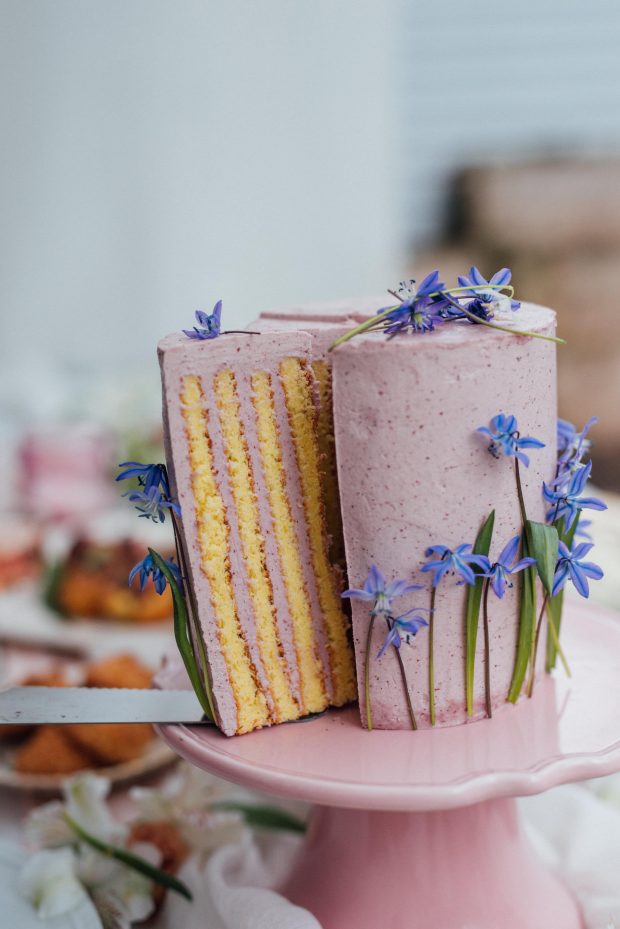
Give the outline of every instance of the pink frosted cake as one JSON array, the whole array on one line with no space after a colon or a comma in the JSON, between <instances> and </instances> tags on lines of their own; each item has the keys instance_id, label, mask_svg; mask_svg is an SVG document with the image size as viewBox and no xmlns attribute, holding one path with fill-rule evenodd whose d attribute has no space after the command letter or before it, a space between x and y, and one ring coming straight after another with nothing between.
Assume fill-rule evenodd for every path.
<instances>
[{"instance_id":1,"label":"pink frosted cake","mask_svg":"<svg viewBox=\"0 0 620 929\"><path fill-rule=\"evenodd\" d=\"M583 559L591 545L573 542L582 508L604 508L600 501L581 496L590 473L586 433L556 419L556 315L548 308L514 302L506 268L486 281L474 267L456 288L446 288L435 271L419 285L401 285L393 304L382 312L382 298L296 306L264 312L245 335L220 332L219 304L212 317L197 312L202 328L160 342L170 494L177 496L182 516L176 523L192 653L202 656L202 677L217 724L230 736L353 701L357 684L362 724L369 728L411 729L459 724L488 715L534 689L537 676L564 658L559 640L563 587L569 579L585 597L588 578L601 577L600 569ZM184 657L195 687L195 660Z\"/></svg>"},{"instance_id":2,"label":"pink frosted cake","mask_svg":"<svg viewBox=\"0 0 620 929\"><path fill-rule=\"evenodd\" d=\"M495 510L492 558L522 529L513 468L505 458L494 459L476 428L487 425L498 411L510 411L525 434L538 437L546 446L530 454L530 466L521 470L527 517L543 523L546 516L541 482L553 480L556 464L556 345L468 325L445 326L423 338L396 338L389 342L380 334L365 335L342 346L333 353L333 380L336 445L347 561L351 586L360 587L372 564L378 565L386 576L404 578L428 588L429 576L421 572L429 546L444 545L453 550L463 543L472 544L488 515ZM458 575L437 587L434 623L436 725L449 725L466 721L464 620L468 585L457 585ZM517 583L489 605L492 640L490 677L492 708L505 703L513 674L518 628L518 587ZM371 663L370 682L373 724L379 728L402 728L410 725L398 664L386 655ZM419 727L429 726L428 643L420 636L411 647L400 649ZM360 683L364 678L368 608L364 602L353 600L353 629ZM546 334L555 333L555 314L549 309L526 304L519 310L519 326ZM476 717L485 714L483 637L478 635L473 712ZM427 590L415 590L399 599L398 612L403 613L415 606L430 607ZM376 623L369 649L377 655L386 632Z\"/></svg>"}]
</instances>

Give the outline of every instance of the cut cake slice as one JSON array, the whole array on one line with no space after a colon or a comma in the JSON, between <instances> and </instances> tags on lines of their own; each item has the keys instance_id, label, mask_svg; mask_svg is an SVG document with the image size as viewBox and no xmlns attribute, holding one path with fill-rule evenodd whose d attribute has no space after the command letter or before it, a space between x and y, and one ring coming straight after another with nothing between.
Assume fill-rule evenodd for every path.
<instances>
[{"instance_id":1,"label":"cut cake slice","mask_svg":"<svg viewBox=\"0 0 620 929\"><path fill-rule=\"evenodd\" d=\"M229 736L345 704L355 697L354 661L337 576L330 561L323 500L323 461L318 442L318 386L309 363L313 338L303 331L277 334L231 335L212 341L190 340L179 334L162 339L158 348L162 373L166 454L172 489L181 507L182 539L206 654L218 725Z\"/></svg>"}]
</instances>

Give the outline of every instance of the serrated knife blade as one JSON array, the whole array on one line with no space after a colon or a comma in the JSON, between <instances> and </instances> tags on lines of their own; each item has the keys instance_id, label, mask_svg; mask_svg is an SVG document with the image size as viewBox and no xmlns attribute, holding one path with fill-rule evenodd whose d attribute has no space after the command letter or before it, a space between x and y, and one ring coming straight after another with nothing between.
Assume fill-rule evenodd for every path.
<instances>
[{"instance_id":1,"label":"serrated knife blade","mask_svg":"<svg viewBox=\"0 0 620 929\"><path fill-rule=\"evenodd\" d=\"M48 687L29 686L9 688L0 692L0 725L11 724L37 725L42 724L100 723L202 724L209 723L194 692L190 690L179 690L65 687Z\"/></svg>"}]
</instances>

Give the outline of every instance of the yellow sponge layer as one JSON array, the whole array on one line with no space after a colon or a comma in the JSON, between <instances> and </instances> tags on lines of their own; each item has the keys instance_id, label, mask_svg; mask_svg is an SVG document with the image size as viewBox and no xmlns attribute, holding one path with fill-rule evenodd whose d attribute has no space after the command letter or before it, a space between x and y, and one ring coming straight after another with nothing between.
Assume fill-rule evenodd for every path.
<instances>
[{"instance_id":1,"label":"yellow sponge layer","mask_svg":"<svg viewBox=\"0 0 620 929\"><path fill-rule=\"evenodd\" d=\"M237 709L238 733L248 732L270 722L265 697L258 687L253 668L239 622L232 583L229 556L229 531L224 504L216 483L211 446L208 431L208 414L205 406L199 379L193 375L184 376L181 396L182 410L186 425L190 463L192 468L192 481L202 568L209 582L213 609L222 653L227 667Z\"/></svg>"},{"instance_id":2,"label":"yellow sponge layer","mask_svg":"<svg viewBox=\"0 0 620 929\"><path fill-rule=\"evenodd\" d=\"M344 567L345 559L336 464L332 395L332 379L331 370L324 360L314 360L311 365L318 385L320 402L317 425L317 438L321 461L323 496L327 529L330 540L330 560L334 563Z\"/></svg>"},{"instance_id":3,"label":"yellow sponge layer","mask_svg":"<svg viewBox=\"0 0 620 929\"><path fill-rule=\"evenodd\" d=\"M275 721L279 722L299 718L300 710L292 695L286 662L278 637L276 617L270 581L265 560L265 544L262 536L251 463L248 455L234 373L229 369L217 374L214 381L214 390L226 452L229 477L237 514L237 519L256 624L256 636L263 665L268 679L275 710Z\"/></svg>"},{"instance_id":4,"label":"yellow sponge layer","mask_svg":"<svg viewBox=\"0 0 620 929\"><path fill-rule=\"evenodd\" d=\"M286 482L270 377L267 372L256 372L251 380L256 418L259 447L282 571L285 583L297 657L304 712L321 712L328 704L320 662L317 656L318 648L313 629L312 613L304 579L303 567L300 558L293 520L286 488Z\"/></svg>"},{"instance_id":5,"label":"yellow sponge layer","mask_svg":"<svg viewBox=\"0 0 620 929\"><path fill-rule=\"evenodd\" d=\"M348 622L342 610L332 567L329 560L323 503L319 450L316 437L316 410L313 394L313 382L311 372L301 360L289 357L281 362L279 372L285 395L289 419L304 498L304 504L314 571L329 644L330 662L334 687L334 704L341 705L355 698L356 688L352 651L347 632Z\"/></svg>"}]
</instances>

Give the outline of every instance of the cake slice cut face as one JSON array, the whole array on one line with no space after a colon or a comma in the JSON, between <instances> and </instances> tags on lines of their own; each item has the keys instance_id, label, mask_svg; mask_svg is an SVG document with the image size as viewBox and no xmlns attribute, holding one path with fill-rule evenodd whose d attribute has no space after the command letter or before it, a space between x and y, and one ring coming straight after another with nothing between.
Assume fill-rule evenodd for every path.
<instances>
[{"instance_id":1,"label":"cake slice cut face","mask_svg":"<svg viewBox=\"0 0 620 929\"><path fill-rule=\"evenodd\" d=\"M304 332L229 336L211 341L191 341L181 335L169 336L158 345L163 383L166 453L172 488L182 509L181 532L192 593L206 656L218 725L229 736L324 710L328 705L341 705L355 698L354 663L337 575L330 560L323 499L323 463L318 440L318 387L309 363L313 339Z\"/></svg>"},{"instance_id":2,"label":"cake slice cut face","mask_svg":"<svg viewBox=\"0 0 620 929\"><path fill-rule=\"evenodd\" d=\"M386 305L386 295L371 297L356 297L333 301L314 303L301 303L273 308L262 312L258 318L249 324L249 329L263 333L303 331L311 336L310 362L317 385L318 416L317 423L317 438L322 469L322 495L329 541L330 558L342 578L347 577L336 461L333 415L332 370L329 348L337 338L359 323L371 318Z\"/></svg>"}]
</instances>

